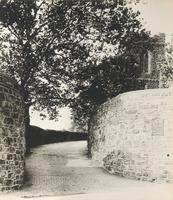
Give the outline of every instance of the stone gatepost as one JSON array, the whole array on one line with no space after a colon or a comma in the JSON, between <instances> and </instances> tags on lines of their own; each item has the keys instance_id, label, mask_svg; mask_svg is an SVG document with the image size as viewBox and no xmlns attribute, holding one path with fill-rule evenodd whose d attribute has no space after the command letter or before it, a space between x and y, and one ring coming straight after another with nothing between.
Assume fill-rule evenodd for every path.
<instances>
[{"instance_id":1,"label":"stone gatepost","mask_svg":"<svg viewBox=\"0 0 173 200\"><path fill-rule=\"evenodd\" d=\"M10 191L18 189L23 185L24 171L24 167L25 163L24 158L25 149L24 120L24 113L23 104L20 92L17 83L9 78L7 75L0 73L0 191Z\"/></svg>"}]
</instances>

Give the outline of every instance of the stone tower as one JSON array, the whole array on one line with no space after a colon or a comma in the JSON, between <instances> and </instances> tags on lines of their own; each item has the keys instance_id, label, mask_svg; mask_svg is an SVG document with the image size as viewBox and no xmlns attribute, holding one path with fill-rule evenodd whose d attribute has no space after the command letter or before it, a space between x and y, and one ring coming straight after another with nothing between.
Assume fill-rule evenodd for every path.
<instances>
[{"instance_id":1,"label":"stone tower","mask_svg":"<svg viewBox=\"0 0 173 200\"><path fill-rule=\"evenodd\" d=\"M155 43L153 45L152 50L148 51L145 52L142 56L140 62L141 77L140 78L144 80L145 84L145 88L158 88L160 85L160 71L159 67L158 62L165 57L165 34L163 33L159 33L159 34L154 36Z\"/></svg>"}]
</instances>

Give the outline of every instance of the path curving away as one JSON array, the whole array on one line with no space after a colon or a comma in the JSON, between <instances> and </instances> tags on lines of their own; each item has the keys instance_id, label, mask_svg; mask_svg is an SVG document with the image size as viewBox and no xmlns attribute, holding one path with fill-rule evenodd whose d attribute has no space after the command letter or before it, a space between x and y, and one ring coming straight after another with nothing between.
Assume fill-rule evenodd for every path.
<instances>
[{"instance_id":1,"label":"path curving away","mask_svg":"<svg viewBox=\"0 0 173 200\"><path fill-rule=\"evenodd\" d=\"M102 199L122 199L126 200L131 199L135 200L152 199L162 199L163 195L165 200L165 194L169 195L169 199L173 199L168 193L170 191L171 185L161 185L153 183L143 182L127 179L109 174L101 168L96 166L86 155L87 151L86 147L87 145L85 141L80 141L76 142L68 142L43 145L33 149L33 153L26 159L26 181L23 190L5 195L6 198L0 194L0 200L16 196L19 198L36 199L72 199L93 199L97 198ZM153 198L148 198L147 195L151 195L152 192ZM164 187L164 193L159 193ZM170 190L167 192L165 190L165 188Z\"/></svg>"}]
</instances>

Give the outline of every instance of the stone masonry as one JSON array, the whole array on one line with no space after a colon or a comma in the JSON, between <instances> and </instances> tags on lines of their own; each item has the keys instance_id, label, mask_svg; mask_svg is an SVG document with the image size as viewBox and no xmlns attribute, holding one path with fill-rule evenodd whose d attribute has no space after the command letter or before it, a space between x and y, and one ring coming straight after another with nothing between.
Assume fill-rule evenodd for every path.
<instances>
[{"instance_id":1,"label":"stone masonry","mask_svg":"<svg viewBox=\"0 0 173 200\"><path fill-rule=\"evenodd\" d=\"M173 106L173 88L167 89L153 89L130 92L122 94L103 104L98 110L91 120L88 143L89 151L93 159L99 162L101 166L111 173L125 177L134 178L140 180L163 182L173 182Z\"/></svg>"},{"instance_id":2,"label":"stone masonry","mask_svg":"<svg viewBox=\"0 0 173 200\"><path fill-rule=\"evenodd\" d=\"M24 161L25 145L24 128L24 124L23 105L20 93L17 84L7 76L1 73L0 74L0 191L9 191L13 190L18 189L23 185L24 169Z\"/></svg>"}]
</instances>

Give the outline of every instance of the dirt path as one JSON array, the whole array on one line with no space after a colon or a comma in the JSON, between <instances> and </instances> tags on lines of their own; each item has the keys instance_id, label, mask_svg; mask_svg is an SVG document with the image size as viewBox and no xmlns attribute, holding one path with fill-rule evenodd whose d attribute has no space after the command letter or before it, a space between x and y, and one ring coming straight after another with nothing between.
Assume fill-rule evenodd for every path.
<instances>
[{"instance_id":1,"label":"dirt path","mask_svg":"<svg viewBox=\"0 0 173 200\"><path fill-rule=\"evenodd\" d=\"M153 183L143 182L127 179L112 175L109 174L102 169L96 166L92 161L87 158L86 153L86 142L82 141L77 142L70 142L54 144L44 145L33 149L33 153L26 159L26 165L27 179L25 184L23 190L13 193L7 194L9 199L10 196L17 196L23 198L53 197L57 195L67 195L99 193L100 194L104 192L115 193L116 195L121 194L126 194L128 198L130 196L127 194L141 192L145 193L147 191L154 190L156 194L159 190L160 185L156 187L156 184ZM1 200L1 194L0 199Z\"/></svg>"}]
</instances>

